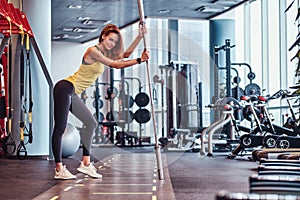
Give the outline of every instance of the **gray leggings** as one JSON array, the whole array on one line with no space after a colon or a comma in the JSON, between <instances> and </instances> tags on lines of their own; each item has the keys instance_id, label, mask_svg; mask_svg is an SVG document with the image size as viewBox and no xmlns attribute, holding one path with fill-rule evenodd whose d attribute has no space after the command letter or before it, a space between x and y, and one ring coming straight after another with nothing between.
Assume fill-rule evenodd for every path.
<instances>
[{"instance_id":1,"label":"gray leggings","mask_svg":"<svg viewBox=\"0 0 300 200\"><path fill-rule=\"evenodd\" d=\"M98 124L96 120L90 111L79 97L79 96L74 93L74 88L73 84L65 80L60 80L55 86L53 91L54 103L54 128L52 136L52 148L55 161L57 163L62 161L62 136L64 132L67 125L68 119L69 111L82 122L85 126L84 133L80 134L83 147L83 156L89 156L91 147L92 139L93 136Z\"/></svg>"}]
</instances>

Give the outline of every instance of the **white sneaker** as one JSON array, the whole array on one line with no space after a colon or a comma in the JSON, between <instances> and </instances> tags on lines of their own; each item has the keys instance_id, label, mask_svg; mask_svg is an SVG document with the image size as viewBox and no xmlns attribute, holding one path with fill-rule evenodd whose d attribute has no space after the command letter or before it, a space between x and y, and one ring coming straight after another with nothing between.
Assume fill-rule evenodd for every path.
<instances>
[{"instance_id":1,"label":"white sneaker","mask_svg":"<svg viewBox=\"0 0 300 200\"><path fill-rule=\"evenodd\" d=\"M55 175L54 179L61 179L65 180L72 179L76 179L76 176L71 173L66 167L65 165L59 170L61 171L57 171L55 168Z\"/></svg>"},{"instance_id":2,"label":"white sneaker","mask_svg":"<svg viewBox=\"0 0 300 200\"><path fill-rule=\"evenodd\" d=\"M102 178L102 175L98 173L97 174L97 170L94 166L92 162L88 165L90 166L86 166L82 163L84 162L81 162L80 166L76 169L80 172L88 175L93 178Z\"/></svg>"}]
</instances>

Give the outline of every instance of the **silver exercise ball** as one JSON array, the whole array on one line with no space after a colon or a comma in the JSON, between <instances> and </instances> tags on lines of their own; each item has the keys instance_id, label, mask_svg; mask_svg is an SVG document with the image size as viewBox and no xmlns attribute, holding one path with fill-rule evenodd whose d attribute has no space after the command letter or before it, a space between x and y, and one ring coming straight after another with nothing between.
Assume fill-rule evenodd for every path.
<instances>
[{"instance_id":1,"label":"silver exercise ball","mask_svg":"<svg viewBox=\"0 0 300 200\"><path fill-rule=\"evenodd\" d=\"M75 127L72 124L68 123L65 131L63 135L62 136L62 157L65 158L72 156L79 148L81 140L80 137L79 130Z\"/></svg>"}]
</instances>

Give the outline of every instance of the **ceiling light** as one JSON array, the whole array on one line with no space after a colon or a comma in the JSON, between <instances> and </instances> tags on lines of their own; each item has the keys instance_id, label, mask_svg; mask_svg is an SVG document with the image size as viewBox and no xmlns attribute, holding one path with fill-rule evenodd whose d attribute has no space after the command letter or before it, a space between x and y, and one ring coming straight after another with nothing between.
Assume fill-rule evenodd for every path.
<instances>
[{"instance_id":1,"label":"ceiling light","mask_svg":"<svg viewBox=\"0 0 300 200\"><path fill-rule=\"evenodd\" d=\"M52 38L53 40L68 39L79 39L85 36L81 35L73 35L73 36L66 34L60 34L62 35L53 36Z\"/></svg>"},{"instance_id":2,"label":"ceiling light","mask_svg":"<svg viewBox=\"0 0 300 200\"><path fill-rule=\"evenodd\" d=\"M72 35L67 35L67 37L65 38L72 39L79 39L85 36L81 35L77 35L71 36Z\"/></svg>"},{"instance_id":3,"label":"ceiling light","mask_svg":"<svg viewBox=\"0 0 300 200\"><path fill-rule=\"evenodd\" d=\"M78 32L89 33L98 31L98 28L80 28L76 27L74 28L63 28L63 31L68 32Z\"/></svg>"},{"instance_id":4,"label":"ceiling light","mask_svg":"<svg viewBox=\"0 0 300 200\"><path fill-rule=\"evenodd\" d=\"M171 12L171 10L167 9L161 9L163 10L159 10L158 13L161 14L165 14Z\"/></svg>"},{"instance_id":5,"label":"ceiling light","mask_svg":"<svg viewBox=\"0 0 300 200\"><path fill-rule=\"evenodd\" d=\"M71 4L67 6L67 8L72 9L80 9L83 7L80 5L75 5Z\"/></svg>"},{"instance_id":6,"label":"ceiling light","mask_svg":"<svg viewBox=\"0 0 300 200\"><path fill-rule=\"evenodd\" d=\"M89 17L79 17L76 19L81 20L89 20L91 18Z\"/></svg>"},{"instance_id":7,"label":"ceiling light","mask_svg":"<svg viewBox=\"0 0 300 200\"><path fill-rule=\"evenodd\" d=\"M87 33L91 32L95 32L99 29L95 28L93 29L81 28L77 28L77 27L73 29L73 32L83 32Z\"/></svg>"},{"instance_id":8,"label":"ceiling light","mask_svg":"<svg viewBox=\"0 0 300 200\"><path fill-rule=\"evenodd\" d=\"M84 19L82 22L82 24L88 25L93 24L98 24L105 25L111 22L111 20L103 20L89 19Z\"/></svg>"},{"instance_id":9,"label":"ceiling light","mask_svg":"<svg viewBox=\"0 0 300 200\"><path fill-rule=\"evenodd\" d=\"M57 40L65 38L67 35L63 34L59 35L57 35L52 37L53 40Z\"/></svg>"},{"instance_id":10,"label":"ceiling light","mask_svg":"<svg viewBox=\"0 0 300 200\"><path fill-rule=\"evenodd\" d=\"M227 7L216 7L202 6L198 7L200 8L195 9L195 11L200 12L220 12L224 11Z\"/></svg>"},{"instance_id":11,"label":"ceiling light","mask_svg":"<svg viewBox=\"0 0 300 200\"><path fill-rule=\"evenodd\" d=\"M122 1L120 0L95 0L93 1L100 2L113 2Z\"/></svg>"}]
</instances>

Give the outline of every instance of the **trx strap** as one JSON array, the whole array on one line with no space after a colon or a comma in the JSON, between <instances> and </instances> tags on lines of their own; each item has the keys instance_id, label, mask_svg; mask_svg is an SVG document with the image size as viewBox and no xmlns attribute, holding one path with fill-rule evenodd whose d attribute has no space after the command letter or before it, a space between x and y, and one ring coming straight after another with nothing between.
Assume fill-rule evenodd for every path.
<instances>
[{"instance_id":1,"label":"trx strap","mask_svg":"<svg viewBox=\"0 0 300 200\"><path fill-rule=\"evenodd\" d=\"M18 147L17 156L21 159L26 158L27 154L26 146L24 146L28 143L32 143L33 141L32 126L32 109L33 105L32 96L31 72L30 63L30 53L29 48L30 47L26 46L26 60L24 63L24 52L22 49L21 53L21 57L20 61L21 65L20 74L20 91L21 103L20 118L20 122L19 126L20 128L20 143ZM28 137L28 141L26 143L24 142L25 138L26 135ZM26 126L26 122L28 123L28 127ZM26 92L28 91L29 93Z\"/></svg>"},{"instance_id":2,"label":"trx strap","mask_svg":"<svg viewBox=\"0 0 300 200\"><path fill-rule=\"evenodd\" d=\"M25 82L24 77L25 79L24 72L25 74L24 65L24 53L22 48L21 52L20 63L20 100L21 104L20 115L20 120L19 124L20 130L20 142L17 148L17 157L20 159L26 158L27 156L27 150L24 141L25 123L26 107L25 100L26 102L25 91Z\"/></svg>"},{"instance_id":3,"label":"trx strap","mask_svg":"<svg viewBox=\"0 0 300 200\"><path fill-rule=\"evenodd\" d=\"M13 139L12 134L12 99L11 101L12 93L12 48L11 39L9 36L8 43L8 53L6 50L6 56L2 61L7 63L3 63L3 67L5 84L5 91L7 92L6 97L7 103L8 101L7 112L7 120L6 129L7 135L4 142L3 143L3 151L4 151L6 155L13 155L16 149L16 145Z\"/></svg>"},{"instance_id":4,"label":"trx strap","mask_svg":"<svg viewBox=\"0 0 300 200\"><path fill-rule=\"evenodd\" d=\"M11 134L12 132L12 99L12 47L11 40L9 40L8 57L8 113L7 130L8 134Z\"/></svg>"},{"instance_id":5,"label":"trx strap","mask_svg":"<svg viewBox=\"0 0 300 200\"><path fill-rule=\"evenodd\" d=\"M32 110L33 106L32 91L31 75L30 60L30 54L29 50L27 50L26 67L26 68L28 71L28 79L29 101L28 118L28 123L29 127L28 132L28 138L29 136L28 142L31 143L33 142L32 127Z\"/></svg>"}]
</instances>

